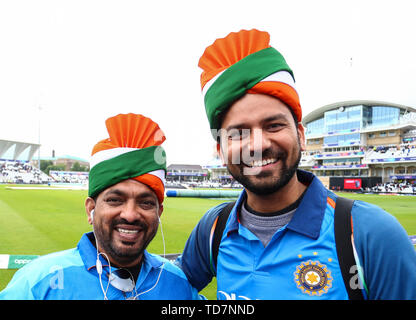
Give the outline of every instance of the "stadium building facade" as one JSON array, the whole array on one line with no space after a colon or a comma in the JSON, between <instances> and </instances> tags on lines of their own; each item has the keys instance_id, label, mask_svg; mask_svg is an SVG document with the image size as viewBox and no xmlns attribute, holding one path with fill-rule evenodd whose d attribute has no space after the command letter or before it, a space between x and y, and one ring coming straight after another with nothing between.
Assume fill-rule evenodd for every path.
<instances>
[{"instance_id":1,"label":"stadium building facade","mask_svg":"<svg viewBox=\"0 0 416 320\"><path fill-rule=\"evenodd\" d=\"M363 100L339 102L318 108L305 116L302 122L305 128L306 144L306 150L302 154L300 168L313 172L328 188L330 177L350 177L352 182L356 178L380 178L372 181L379 181L383 183L395 181L406 181L406 183L415 184L416 180L416 108L387 102Z\"/></svg>"},{"instance_id":2,"label":"stadium building facade","mask_svg":"<svg viewBox=\"0 0 416 320\"><path fill-rule=\"evenodd\" d=\"M208 179L208 171L199 165L181 164L172 164L167 167L167 173L166 180L169 182L199 182L204 181Z\"/></svg>"},{"instance_id":3,"label":"stadium building facade","mask_svg":"<svg viewBox=\"0 0 416 320\"><path fill-rule=\"evenodd\" d=\"M82 158L77 157L68 155L57 156L53 155L52 157L41 157L40 160L43 161L50 161L55 165L63 165L66 171L70 171L74 164L77 163L82 166L89 168L90 165L88 160L86 160ZM39 166L37 158L31 161L34 165Z\"/></svg>"}]
</instances>

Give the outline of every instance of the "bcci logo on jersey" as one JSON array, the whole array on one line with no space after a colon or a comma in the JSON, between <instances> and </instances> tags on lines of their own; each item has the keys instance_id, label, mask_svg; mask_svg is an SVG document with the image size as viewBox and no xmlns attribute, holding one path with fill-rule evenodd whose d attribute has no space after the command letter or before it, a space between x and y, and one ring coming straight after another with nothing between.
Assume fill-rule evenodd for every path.
<instances>
[{"instance_id":1,"label":"bcci logo on jersey","mask_svg":"<svg viewBox=\"0 0 416 320\"><path fill-rule=\"evenodd\" d=\"M318 261L313 261L309 260L298 265L294 274L294 280L297 286L302 292L310 295L311 296L319 296L323 294L328 292L332 285L332 279L331 272L326 266Z\"/></svg>"}]
</instances>

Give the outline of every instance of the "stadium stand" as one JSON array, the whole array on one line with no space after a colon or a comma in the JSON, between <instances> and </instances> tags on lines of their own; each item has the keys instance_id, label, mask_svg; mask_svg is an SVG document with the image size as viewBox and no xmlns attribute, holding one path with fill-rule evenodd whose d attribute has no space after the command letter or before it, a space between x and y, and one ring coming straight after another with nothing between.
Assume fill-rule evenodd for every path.
<instances>
[{"instance_id":1,"label":"stadium stand","mask_svg":"<svg viewBox=\"0 0 416 320\"><path fill-rule=\"evenodd\" d=\"M172 182L177 182L181 183L186 182L199 182L203 181L207 179L207 170L203 169L200 165L178 164L172 164L167 167L167 181Z\"/></svg>"},{"instance_id":2,"label":"stadium stand","mask_svg":"<svg viewBox=\"0 0 416 320\"><path fill-rule=\"evenodd\" d=\"M370 191L380 193L405 193L409 194L416 193L416 186L406 181L405 181L401 183L397 183L391 182L387 183L379 184L365 191Z\"/></svg>"},{"instance_id":3,"label":"stadium stand","mask_svg":"<svg viewBox=\"0 0 416 320\"><path fill-rule=\"evenodd\" d=\"M82 184L86 185L88 182L89 173L87 172L65 171L52 171L52 169L49 173L51 178L55 181L61 183L65 183Z\"/></svg>"},{"instance_id":4,"label":"stadium stand","mask_svg":"<svg viewBox=\"0 0 416 320\"><path fill-rule=\"evenodd\" d=\"M306 150L302 152L300 168L313 172L323 181L329 181L333 178L362 178L371 184L375 183L379 184L365 187L379 191L409 193L416 184L416 109L412 107L385 102L365 100L356 100L335 103L318 108L303 117L302 122L305 128L306 144Z\"/></svg>"},{"instance_id":5,"label":"stadium stand","mask_svg":"<svg viewBox=\"0 0 416 320\"><path fill-rule=\"evenodd\" d=\"M30 184L41 184L48 183L53 181L53 179L41 171L37 168L33 167L29 162L16 161L10 160L0 160L0 183L6 183L19 184L23 183Z\"/></svg>"}]
</instances>

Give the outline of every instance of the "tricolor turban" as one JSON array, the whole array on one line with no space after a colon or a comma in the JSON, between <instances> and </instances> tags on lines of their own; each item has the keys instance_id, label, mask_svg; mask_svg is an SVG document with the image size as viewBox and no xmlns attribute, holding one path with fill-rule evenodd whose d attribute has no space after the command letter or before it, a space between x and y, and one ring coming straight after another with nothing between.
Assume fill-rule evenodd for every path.
<instances>
[{"instance_id":1,"label":"tricolor turban","mask_svg":"<svg viewBox=\"0 0 416 320\"><path fill-rule=\"evenodd\" d=\"M247 93L259 93L274 96L290 107L299 123L302 117L301 107L295 84L294 76L292 71L281 54L269 44L270 37L268 33L253 29L248 31L242 30L236 33L232 32L224 38L218 39L211 45L207 47L199 61L198 66L203 69L201 76L201 84L206 112L211 129L220 129L220 115L229 108L232 103Z\"/></svg>"},{"instance_id":2,"label":"tricolor turban","mask_svg":"<svg viewBox=\"0 0 416 320\"><path fill-rule=\"evenodd\" d=\"M89 183L89 189L88 193L89 197L95 197L103 190L113 185L130 178L134 179L150 187L156 194L160 204L164 201L164 187L166 172L166 155L161 145L166 138L157 124L150 119L141 115L129 113L130 114L122 114L106 119L106 126L109 134L109 138L99 141L93 148L90 164Z\"/></svg>"}]
</instances>

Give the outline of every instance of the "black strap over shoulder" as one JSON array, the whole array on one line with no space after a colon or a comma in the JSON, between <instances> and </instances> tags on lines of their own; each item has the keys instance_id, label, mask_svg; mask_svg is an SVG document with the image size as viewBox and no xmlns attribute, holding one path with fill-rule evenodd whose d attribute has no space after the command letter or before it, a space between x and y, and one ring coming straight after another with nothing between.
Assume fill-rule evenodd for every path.
<instances>
[{"instance_id":1,"label":"black strap over shoulder","mask_svg":"<svg viewBox=\"0 0 416 320\"><path fill-rule=\"evenodd\" d=\"M352 266L357 265L354 256L352 244L352 230L351 211L354 201L354 200L341 197L337 197L335 207L334 222L335 240L338 259L344 282L348 295L350 300L363 300L364 298L361 289L352 289L350 283L351 275L350 271Z\"/></svg>"},{"instance_id":2,"label":"black strap over shoulder","mask_svg":"<svg viewBox=\"0 0 416 320\"><path fill-rule=\"evenodd\" d=\"M215 267L215 271L216 270L217 262L217 258L220 244L223 232L230 213L236 202L234 201L229 203L221 210L221 211L218 216L216 225L213 237L212 249L213 263Z\"/></svg>"}]
</instances>

